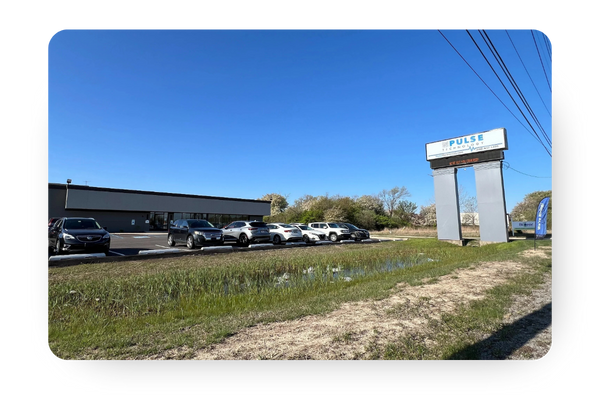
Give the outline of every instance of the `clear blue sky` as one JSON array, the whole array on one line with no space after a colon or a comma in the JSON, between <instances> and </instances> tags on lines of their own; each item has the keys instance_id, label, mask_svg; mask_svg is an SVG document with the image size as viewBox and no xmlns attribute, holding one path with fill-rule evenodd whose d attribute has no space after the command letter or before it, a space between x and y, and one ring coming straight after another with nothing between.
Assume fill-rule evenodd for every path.
<instances>
[{"instance_id":1,"label":"clear blue sky","mask_svg":"<svg viewBox=\"0 0 600 400\"><path fill-rule=\"evenodd\" d=\"M551 152L540 127L518 97L477 30L469 31L534 128L531 128L465 30L441 31L490 88L488 88L437 30L276 31L268 30L158 31L63 31L56 34L49 44L49 89L48 182L65 183L68 177L77 185L255 199L270 192L286 195L290 203L305 194L359 196L405 185L418 207L434 200L433 177L424 153L426 143L498 128L507 128L509 148L505 153L504 182L508 212L530 192L551 189L552 158L533 134L537 133ZM544 131L551 141L551 67L549 41L541 32L521 31L487 30L489 36ZM459 183L471 197L476 195L473 168L459 169Z\"/></svg>"}]
</instances>

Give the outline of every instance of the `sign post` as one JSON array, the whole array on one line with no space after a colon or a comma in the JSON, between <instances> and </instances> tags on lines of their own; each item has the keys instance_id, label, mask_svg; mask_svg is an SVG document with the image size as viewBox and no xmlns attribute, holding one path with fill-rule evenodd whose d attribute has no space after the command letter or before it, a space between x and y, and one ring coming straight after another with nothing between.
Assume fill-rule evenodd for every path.
<instances>
[{"instance_id":1,"label":"sign post","mask_svg":"<svg viewBox=\"0 0 600 400\"><path fill-rule=\"evenodd\" d=\"M480 230L480 244L503 242L508 242L508 229L509 225L506 215L502 169L503 152L508 149L507 137L505 127L468 135L459 136L436 142L426 143L425 147L427 159L433 172L436 206L436 214L438 230L438 240L446 240L463 244L460 222L460 211L456 175L456 169L468 166L474 167L479 210Z\"/></svg>"}]
</instances>

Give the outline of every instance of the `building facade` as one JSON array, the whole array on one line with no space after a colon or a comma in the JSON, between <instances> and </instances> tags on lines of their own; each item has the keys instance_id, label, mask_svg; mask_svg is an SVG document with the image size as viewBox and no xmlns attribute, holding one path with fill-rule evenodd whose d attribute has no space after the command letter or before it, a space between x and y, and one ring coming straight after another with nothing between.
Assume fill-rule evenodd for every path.
<instances>
[{"instance_id":1,"label":"building facade","mask_svg":"<svg viewBox=\"0 0 600 400\"><path fill-rule=\"evenodd\" d=\"M48 218L73 216L94 218L110 232L142 232L166 230L170 221L184 218L209 220L214 226L221 227L235 220L255 220L262 221L264 216L270 215L270 201L155 192L82 186L78 185L49 183L48 192Z\"/></svg>"}]
</instances>

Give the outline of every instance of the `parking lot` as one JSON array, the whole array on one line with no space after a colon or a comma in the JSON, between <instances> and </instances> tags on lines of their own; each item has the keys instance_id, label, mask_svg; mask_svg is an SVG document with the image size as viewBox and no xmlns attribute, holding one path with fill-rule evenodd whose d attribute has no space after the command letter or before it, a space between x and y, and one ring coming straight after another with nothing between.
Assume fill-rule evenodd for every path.
<instances>
[{"instance_id":1,"label":"parking lot","mask_svg":"<svg viewBox=\"0 0 600 400\"><path fill-rule=\"evenodd\" d=\"M316 246L332 244L345 244L360 243L353 240L345 240L334 243L329 241L324 241L307 245L303 242L299 242L279 245L273 245L272 243L262 244L251 244L247 247L240 246L234 241L227 241L224 246L207 247L191 250L184 245L178 245L174 247L167 246L167 232L162 232L158 233L152 232L146 233L112 233L110 251L108 258L115 262L122 257L125 259L135 259L149 257L165 257L186 255L187 253L196 254L206 253L216 251L248 251L269 248L275 249L296 246ZM56 256L49 251L49 266L64 266L76 264L82 262L100 262L106 259L103 254L77 254ZM378 242L383 241L378 239L370 239L362 242Z\"/></svg>"}]
</instances>

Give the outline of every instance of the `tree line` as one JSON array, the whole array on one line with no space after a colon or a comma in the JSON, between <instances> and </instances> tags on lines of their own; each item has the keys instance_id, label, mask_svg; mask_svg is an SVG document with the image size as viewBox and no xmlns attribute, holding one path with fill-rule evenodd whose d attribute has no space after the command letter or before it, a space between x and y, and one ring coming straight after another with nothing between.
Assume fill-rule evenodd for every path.
<instances>
[{"instance_id":1,"label":"tree line","mask_svg":"<svg viewBox=\"0 0 600 400\"><path fill-rule=\"evenodd\" d=\"M372 230L380 230L386 228L396 228L406 226L419 226L435 224L435 205L421 207L419 213L417 204L408 200L411 195L405 186L401 187L397 186L389 190L385 189L375 195L367 195L350 197L337 195L331 196L327 194L319 196L305 195L295 200L293 204L289 204L286 196L276 193L271 193L263 196L258 200L271 200L271 215L264 218L265 222L281 222L288 223L295 222L306 223L322 221L331 221L348 222L365 229Z\"/></svg>"},{"instance_id":2,"label":"tree line","mask_svg":"<svg viewBox=\"0 0 600 400\"><path fill-rule=\"evenodd\" d=\"M374 230L390 229L404 227L436 226L436 209L434 201L430 201L428 205L418 207L417 204L408 200L411 195L407 188L397 186L389 190L385 189L374 195L366 195L353 197L337 195L331 196L327 194L318 196L305 195L295 200L292 205L288 203L288 197L278 193L265 194L258 200L271 200L271 215L264 217L264 222L305 223L324 221L331 221L348 222L365 229ZM518 203L510 213L513 221L529 221L534 220L538 202L544 197L551 196L551 191L529 193L522 202ZM468 194L462 185L459 189L459 204L461 212L466 213L466 218L462 223L475 224L474 216L477 211L477 202L475 197ZM551 202L548 213L548 226L551 227Z\"/></svg>"}]
</instances>

